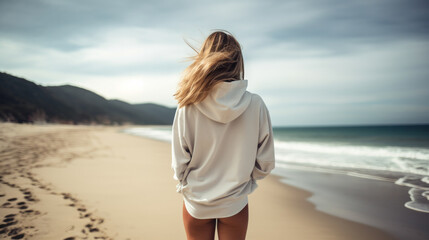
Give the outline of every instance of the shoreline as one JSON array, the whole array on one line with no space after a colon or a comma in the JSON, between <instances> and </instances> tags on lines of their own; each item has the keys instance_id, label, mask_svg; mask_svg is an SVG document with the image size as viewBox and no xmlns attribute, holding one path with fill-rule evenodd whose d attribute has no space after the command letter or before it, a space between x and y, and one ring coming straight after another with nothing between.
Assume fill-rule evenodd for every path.
<instances>
[{"instance_id":1,"label":"shoreline","mask_svg":"<svg viewBox=\"0 0 429 240\"><path fill-rule=\"evenodd\" d=\"M429 229L427 229L427 223L429 223L429 214L409 209L404 204L410 200L409 187L398 185L392 182L346 175L345 174L306 170L281 169L279 175L279 181L285 184L303 189L314 194L306 200L315 205L317 210L328 214L352 221L373 226L391 234L399 239L407 239L424 240L429 238Z\"/></svg>"},{"instance_id":2,"label":"shoreline","mask_svg":"<svg viewBox=\"0 0 429 240\"><path fill-rule=\"evenodd\" d=\"M171 159L171 144L124 133L122 129L130 127L49 125L39 126L12 124L1 124L2 150L0 154L2 175L0 193L1 219L10 219L11 225L0 227L0 237L10 238L22 234L24 239L80 239L85 238L118 239L186 239L181 217L182 196L174 191L176 183L172 178ZM396 239L390 234L371 226L347 220L318 211L315 205L307 200L313 196L311 192L282 183L278 177L272 175L258 182L259 187L249 196L250 216L247 239L282 239L286 236L296 239ZM165 231L167 225L169 230Z\"/></svg>"}]
</instances>

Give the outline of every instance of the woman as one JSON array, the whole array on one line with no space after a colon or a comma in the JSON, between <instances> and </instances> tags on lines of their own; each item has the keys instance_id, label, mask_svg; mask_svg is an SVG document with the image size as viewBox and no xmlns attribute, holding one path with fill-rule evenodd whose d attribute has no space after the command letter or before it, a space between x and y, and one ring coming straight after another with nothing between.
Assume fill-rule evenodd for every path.
<instances>
[{"instance_id":1,"label":"woman","mask_svg":"<svg viewBox=\"0 0 429 240\"><path fill-rule=\"evenodd\" d=\"M178 89L174 95L179 105L175 115L173 126L172 151L172 167L174 171L174 178L179 181L177 191L182 193L184 201L183 208L183 220L188 239L214 239L217 222L218 239L245 239L248 221L248 196L257 186L256 181L267 176L274 167L274 148L271 122L268 110L260 96L246 91L248 81L244 79L244 64L240 45L232 35L225 31L216 31L209 35L196 55L192 64L186 68Z\"/></svg>"}]
</instances>

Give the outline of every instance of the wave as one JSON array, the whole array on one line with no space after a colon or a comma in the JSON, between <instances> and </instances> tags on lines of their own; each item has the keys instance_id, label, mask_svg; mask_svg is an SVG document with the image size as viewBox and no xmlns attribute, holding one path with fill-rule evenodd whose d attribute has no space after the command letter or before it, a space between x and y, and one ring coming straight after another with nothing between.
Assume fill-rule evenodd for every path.
<instances>
[{"instance_id":1,"label":"wave","mask_svg":"<svg viewBox=\"0 0 429 240\"><path fill-rule=\"evenodd\" d=\"M275 140L276 156L276 160L282 162L305 164L328 167L333 167L352 168L378 170L425 175L429 175L429 149L404 147L383 147L344 145L304 142L287 142Z\"/></svg>"},{"instance_id":2,"label":"wave","mask_svg":"<svg viewBox=\"0 0 429 240\"><path fill-rule=\"evenodd\" d=\"M281 168L312 168L321 171L334 173L377 180L389 181L391 179L385 177L387 172L392 173L391 177L396 176L394 183L398 185L409 187L409 192L410 200L404 204L405 207L415 211L429 213L429 149L404 147L382 147L343 145L305 142L285 142L277 140L275 142L277 166Z\"/></svg>"},{"instance_id":3,"label":"wave","mask_svg":"<svg viewBox=\"0 0 429 240\"><path fill-rule=\"evenodd\" d=\"M404 176L396 181L395 184L399 185L404 186L410 187L409 193L411 201L404 203L406 207L417 211L429 213L429 188L428 177L422 177L424 178L409 176Z\"/></svg>"},{"instance_id":4,"label":"wave","mask_svg":"<svg viewBox=\"0 0 429 240\"><path fill-rule=\"evenodd\" d=\"M324 144L319 143L299 142L287 142L276 140L275 145L279 148L296 151L319 153L342 155L366 156L369 157L389 157L417 159L421 160L425 160L429 161L429 149L418 148L402 147L381 147L344 145Z\"/></svg>"},{"instance_id":5,"label":"wave","mask_svg":"<svg viewBox=\"0 0 429 240\"><path fill-rule=\"evenodd\" d=\"M153 139L167 142L171 142L172 136L171 127L167 126L163 127L164 126L160 126L158 127L143 127L129 128L122 130L122 132L134 135L146 137Z\"/></svg>"}]
</instances>

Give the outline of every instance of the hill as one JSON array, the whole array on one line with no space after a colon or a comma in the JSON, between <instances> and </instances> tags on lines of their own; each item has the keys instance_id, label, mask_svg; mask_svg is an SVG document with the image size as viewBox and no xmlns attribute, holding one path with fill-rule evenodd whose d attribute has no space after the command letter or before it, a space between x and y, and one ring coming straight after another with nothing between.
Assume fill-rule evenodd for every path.
<instances>
[{"instance_id":1,"label":"hill","mask_svg":"<svg viewBox=\"0 0 429 240\"><path fill-rule=\"evenodd\" d=\"M58 123L81 124L144 124L161 125L172 124L175 112L175 108L170 108L160 105L151 103L131 104L118 100L109 100L95 93L85 89L70 85L54 86L41 86L25 79L21 78L5 73L0 73L0 121L8 121L22 123L41 122Z\"/></svg>"}]
</instances>

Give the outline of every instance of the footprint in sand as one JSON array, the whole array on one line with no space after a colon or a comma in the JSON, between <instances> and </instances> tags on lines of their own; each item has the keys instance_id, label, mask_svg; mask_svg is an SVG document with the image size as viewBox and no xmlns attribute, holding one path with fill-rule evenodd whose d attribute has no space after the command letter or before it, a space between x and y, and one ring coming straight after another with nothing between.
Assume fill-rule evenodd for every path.
<instances>
[{"instance_id":1,"label":"footprint in sand","mask_svg":"<svg viewBox=\"0 0 429 240\"><path fill-rule=\"evenodd\" d=\"M24 198L29 201L34 201L36 200L32 197L32 193L30 191L26 190L22 190L23 194L25 195Z\"/></svg>"},{"instance_id":2,"label":"footprint in sand","mask_svg":"<svg viewBox=\"0 0 429 240\"><path fill-rule=\"evenodd\" d=\"M6 218L2 221L4 222L7 223L10 222L11 222L15 219L12 217L10 218Z\"/></svg>"},{"instance_id":3,"label":"footprint in sand","mask_svg":"<svg viewBox=\"0 0 429 240\"><path fill-rule=\"evenodd\" d=\"M14 235L18 235L23 229L19 227L18 228L14 228L10 230L8 234L9 236Z\"/></svg>"},{"instance_id":4,"label":"footprint in sand","mask_svg":"<svg viewBox=\"0 0 429 240\"><path fill-rule=\"evenodd\" d=\"M28 216L32 215L35 216L33 215L38 215L42 214L38 211L32 210L33 209L29 209L27 210L23 210L19 212L24 216Z\"/></svg>"},{"instance_id":5,"label":"footprint in sand","mask_svg":"<svg viewBox=\"0 0 429 240\"><path fill-rule=\"evenodd\" d=\"M89 223L84 226L87 228L88 228L89 232L98 232L100 231L97 227L93 227L95 226L91 223Z\"/></svg>"},{"instance_id":6,"label":"footprint in sand","mask_svg":"<svg viewBox=\"0 0 429 240\"><path fill-rule=\"evenodd\" d=\"M18 222L16 221L10 221L8 222L3 223L5 224L0 224L0 229L3 229L8 227L9 226L14 225Z\"/></svg>"},{"instance_id":7,"label":"footprint in sand","mask_svg":"<svg viewBox=\"0 0 429 240\"><path fill-rule=\"evenodd\" d=\"M29 201L35 201L35 199L30 196L25 196L24 198Z\"/></svg>"},{"instance_id":8,"label":"footprint in sand","mask_svg":"<svg viewBox=\"0 0 429 240\"><path fill-rule=\"evenodd\" d=\"M13 236L12 235L11 239L20 239L24 238L25 234L21 234Z\"/></svg>"}]
</instances>

